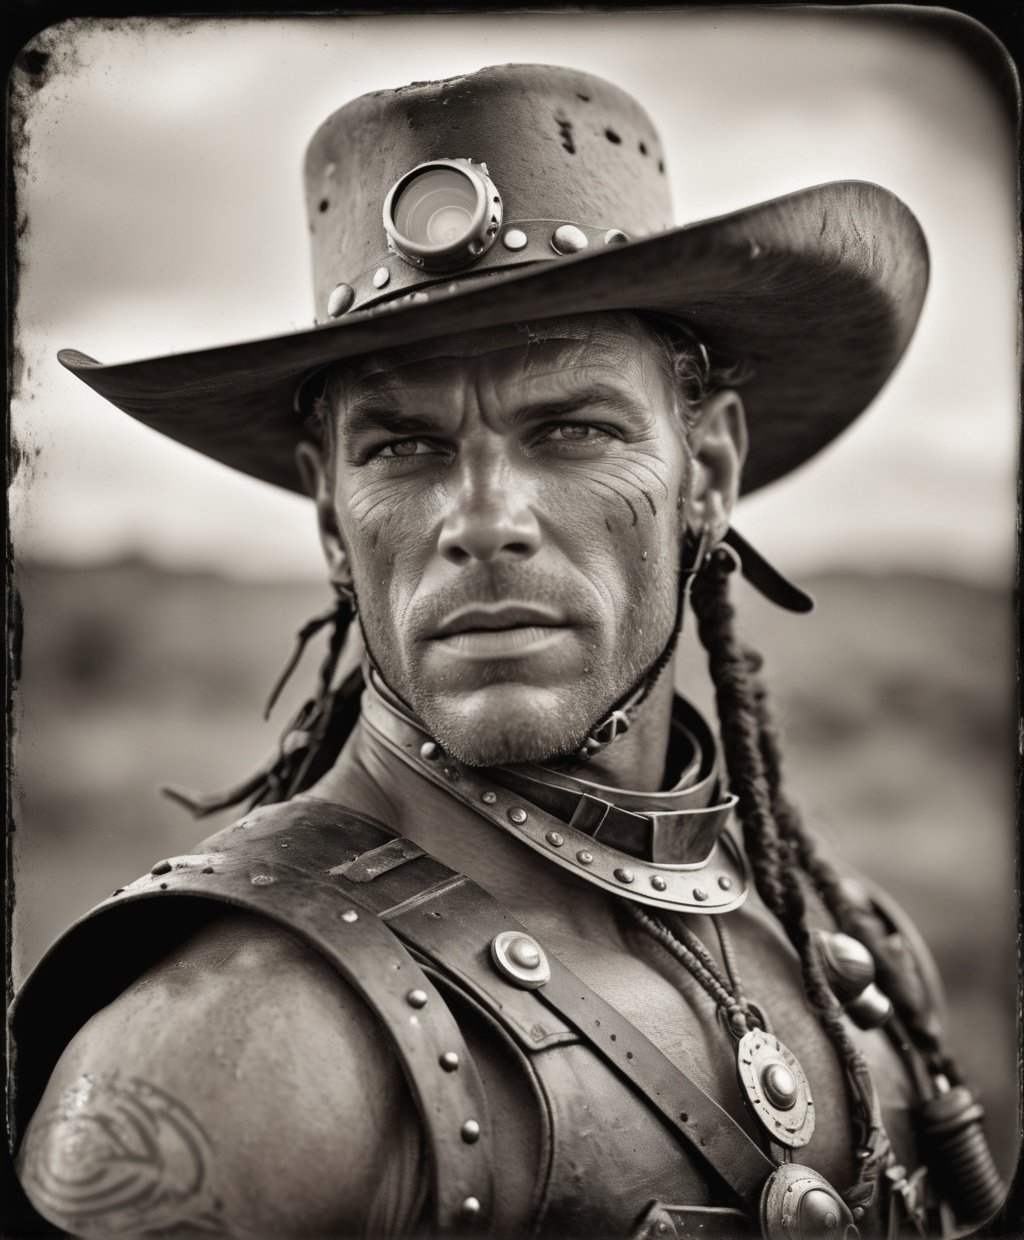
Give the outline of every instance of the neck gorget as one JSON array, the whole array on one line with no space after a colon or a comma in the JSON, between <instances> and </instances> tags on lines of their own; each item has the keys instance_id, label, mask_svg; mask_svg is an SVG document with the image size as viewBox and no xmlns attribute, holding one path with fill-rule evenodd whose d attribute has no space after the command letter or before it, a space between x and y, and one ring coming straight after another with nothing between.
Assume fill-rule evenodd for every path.
<instances>
[{"instance_id":1,"label":"neck gorget","mask_svg":"<svg viewBox=\"0 0 1024 1240\"><path fill-rule=\"evenodd\" d=\"M629 792L537 766L506 768L476 768L463 765L445 752L390 695L371 671L362 700L362 720L370 738L422 776L537 853L590 885L644 905L670 911L711 914L733 911L746 900L750 880L745 855L727 825L738 798L722 791L716 748L708 724L692 705L677 695L673 709L673 740L676 751L684 754L676 784L664 792Z\"/></svg>"}]
</instances>

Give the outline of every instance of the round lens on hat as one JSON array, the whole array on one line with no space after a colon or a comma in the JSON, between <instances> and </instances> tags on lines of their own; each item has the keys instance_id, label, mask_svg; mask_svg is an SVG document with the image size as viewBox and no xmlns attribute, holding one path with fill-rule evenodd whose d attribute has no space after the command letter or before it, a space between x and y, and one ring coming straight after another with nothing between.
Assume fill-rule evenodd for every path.
<instances>
[{"instance_id":1,"label":"round lens on hat","mask_svg":"<svg viewBox=\"0 0 1024 1240\"><path fill-rule=\"evenodd\" d=\"M393 249L405 260L420 268L437 271L451 270L464 265L483 254L493 242L501 221L501 198L484 170L465 160L435 160L412 169L393 186L384 204L384 225Z\"/></svg>"},{"instance_id":2,"label":"round lens on hat","mask_svg":"<svg viewBox=\"0 0 1024 1240\"><path fill-rule=\"evenodd\" d=\"M451 168L432 168L418 174L408 182L393 206L393 215L396 231L418 245L443 246L459 245L473 229L477 198L476 188L464 174Z\"/></svg>"}]
</instances>

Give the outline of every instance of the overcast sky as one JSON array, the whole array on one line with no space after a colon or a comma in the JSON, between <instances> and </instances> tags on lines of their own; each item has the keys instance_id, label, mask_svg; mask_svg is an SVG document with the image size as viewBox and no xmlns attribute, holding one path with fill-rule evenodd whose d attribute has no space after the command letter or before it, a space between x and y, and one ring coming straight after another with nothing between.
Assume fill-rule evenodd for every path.
<instances>
[{"instance_id":1,"label":"overcast sky","mask_svg":"<svg viewBox=\"0 0 1024 1240\"><path fill-rule=\"evenodd\" d=\"M127 360L295 330L314 319L301 182L301 158L307 140L326 114L362 92L518 60L571 65L607 77L639 98L663 136L678 223L688 223L832 179L876 181L902 197L922 222L932 256L931 285L918 331L895 377L856 426L809 466L741 504L736 525L794 574L829 567L911 568L1007 582L1012 570L1017 433L1015 148L994 93L956 46L929 35L927 21L852 18L835 10L703 10L672 13L196 21L80 22L66 28L54 57L55 71L31 100L17 193L30 225L22 237L17 329L26 364L13 406L14 431L31 456L12 493L16 548L22 555L83 563L132 552L171 565L266 577L320 577L320 557L311 509L304 501L231 472L138 425L60 368L55 350L73 346L103 361Z\"/></svg>"}]
</instances>

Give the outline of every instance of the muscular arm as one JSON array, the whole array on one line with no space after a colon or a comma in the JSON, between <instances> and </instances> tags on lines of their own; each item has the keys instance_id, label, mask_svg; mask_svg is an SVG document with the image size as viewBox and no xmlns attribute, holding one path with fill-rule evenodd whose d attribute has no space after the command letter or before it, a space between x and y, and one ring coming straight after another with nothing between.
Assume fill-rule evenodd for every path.
<instances>
[{"instance_id":1,"label":"muscular arm","mask_svg":"<svg viewBox=\"0 0 1024 1240\"><path fill-rule=\"evenodd\" d=\"M85 1026L62 1055L23 1141L17 1165L26 1191L38 1211L63 1229L84 1237L159 1235L298 1236L359 1233L372 1203L390 1143L383 1138L408 1122L408 1103L398 1067L374 1019L354 993L321 959L288 934L246 915L236 915L217 922L146 974Z\"/></svg>"}]
</instances>

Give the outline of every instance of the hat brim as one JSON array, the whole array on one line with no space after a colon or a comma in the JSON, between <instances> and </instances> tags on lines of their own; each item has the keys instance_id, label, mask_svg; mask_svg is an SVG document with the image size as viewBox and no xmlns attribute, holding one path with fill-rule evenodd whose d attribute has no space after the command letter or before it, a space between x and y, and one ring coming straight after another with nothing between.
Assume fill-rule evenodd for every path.
<instances>
[{"instance_id":1,"label":"hat brim","mask_svg":"<svg viewBox=\"0 0 1024 1240\"><path fill-rule=\"evenodd\" d=\"M63 365L99 394L146 425L238 470L292 491L305 491L295 461L295 446L307 435L292 401L302 375L327 363L474 329L590 312L633 310L678 316L713 351L748 364L752 374L742 387L751 440L742 489L747 494L788 473L821 450L851 423L876 396L907 347L920 311L928 280L927 246L915 217L895 195L867 182L839 182L810 188L741 211L593 252L430 290L429 301L386 303L307 330L193 352L107 365L71 349L57 354Z\"/></svg>"}]
</instances>

